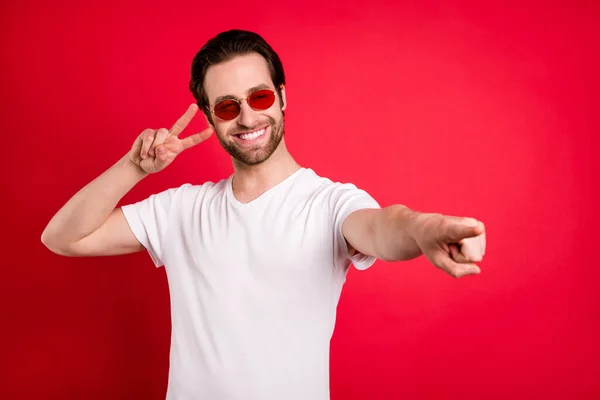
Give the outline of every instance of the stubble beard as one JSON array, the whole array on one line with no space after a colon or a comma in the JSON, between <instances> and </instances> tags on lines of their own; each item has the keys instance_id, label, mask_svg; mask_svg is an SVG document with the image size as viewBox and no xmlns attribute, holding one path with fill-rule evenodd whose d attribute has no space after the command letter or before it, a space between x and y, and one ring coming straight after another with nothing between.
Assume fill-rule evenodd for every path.
<instances>
[{"instance_id":1,"label":"stubble beard","mask_svg":"<svg viewBox=\"0 0 600 400\"><path fill-rule=\"evenodd\" d=\"M267 116L266 121L262 121L257 127L263 125L267 120L271 129L268 142L264 145L251 148L240 148L231 135L241 132L250 131L256 128L247 127L238 125L230 130L225 139L221 134L217 135L222 147L230 154L232 158L245 165L250 166L261 164L271 157L279 145L284 135L284 119L282 116L277 122L273 117Z\"/></svg>"}]
</instances>

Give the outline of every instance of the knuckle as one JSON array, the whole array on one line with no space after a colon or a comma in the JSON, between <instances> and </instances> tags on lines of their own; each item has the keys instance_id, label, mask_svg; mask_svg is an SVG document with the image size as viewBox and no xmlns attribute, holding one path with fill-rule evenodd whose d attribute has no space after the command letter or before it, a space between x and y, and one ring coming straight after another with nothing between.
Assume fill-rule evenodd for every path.
<instances>
[{"instance_id":1,"label":"knuckle","mask_svg":"<svg viewBox=\"0 0 600 400\"><path fill-rule=\"evenodd\" d=\"M460 277L460 274L457 268L448 268L448 271L449 275L456 279Z\"/></svg>"},{"instance_id":2,"label":"knuckle","mask_svg":"<svg viewBox=\"0 0 600 400\"><path fill-rule=\"evenodd\" d=\"M146 129L142 132L141 136L144 138L153 135L155 131L154 129Z\"/></svg>"},{"instance_id":3,"label":"knuckle","mask_svg":"<svg viewBox=\"0 0 600 400\"><path fill-rule=\"evenodd\" d=\"M452 233L453 221L449 218L445 216L441 216L437 221L436 227L435 227L438 234L441 234L442 239L446 240L450 240L452 235Z\"/></svg>"},{"instance_id":4,"label":"knuckle","mask_svg":"<svg viewBox=\"0 0 600 400\"><path fill-rule=\"evenodd\" d=\"M149 147L152 143L154 139L154 135L151 133L148 134L142 137L142 144L144 148L145 148Z\"/></svg>"}]
</instances>

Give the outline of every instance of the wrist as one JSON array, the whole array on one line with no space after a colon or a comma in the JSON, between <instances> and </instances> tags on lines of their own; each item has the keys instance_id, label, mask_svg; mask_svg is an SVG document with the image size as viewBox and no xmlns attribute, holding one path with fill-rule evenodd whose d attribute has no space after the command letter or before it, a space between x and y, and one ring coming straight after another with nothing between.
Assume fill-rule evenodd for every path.
<instances>
[{"instance_id":1,"label":"wrist","mask_svg":"<svg viewBox=\"0 0 600 400\"><path fill-rule=\"evenodd\" d=\"M127 154L121 158L117 164L121 168L129 175L131 175L134 179L141 180L150 174L143 170L138 164L131 160L129 154Z\"/></svg>"},{"instance_id":2,"label":"wrist","mask_svg":"<svg viewBox=\"0 0 600 400\"><path fill-rule=\"evenodd\" d=\"M420 243L425 236L427 231L431 225L436 223L436 221L440 214L432 213L427 213L412 211L409 216L407 216L409 222L407 228L410 237L418 243Z\"/></svg>"},{"instance_id":3,"label":"wrist","mask_svg":"<svg viewBox=\"0 0 600 400\"><path fill-rule=\"evenodd\" d=\"M427 214L416 211L402 205L392 205L387 208L386 212L383 216L383 220L387 222L381 225L389 227L383 230L380 249L384 259L390 261L396 261L409 260L417 257L422 254L421 247L419 241L420 234L419 232L424 220L427 218Z\"/></svg>"}]
</instances>

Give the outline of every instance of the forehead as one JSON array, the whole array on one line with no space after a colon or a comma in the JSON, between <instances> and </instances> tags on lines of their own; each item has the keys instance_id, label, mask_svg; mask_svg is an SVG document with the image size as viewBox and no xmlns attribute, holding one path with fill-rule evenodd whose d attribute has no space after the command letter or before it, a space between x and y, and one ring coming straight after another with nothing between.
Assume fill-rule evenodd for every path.
<instances>
[{"instance_id":1,"label":"forehead","mask_svg":"<svg viewBox=\"0 0 600 400\"><path fill-rule=\"evenodd\" d=\"M247 90L258 85L265 84L272 86L272 82L268 66L266 60L260 55L256 53L246 54L248 55L237 56L230 60L209 67L206 72L204 84L205 91L210 103L218 97L227 95L240 96L246 95Z\"/></svg>"}]
</instances>

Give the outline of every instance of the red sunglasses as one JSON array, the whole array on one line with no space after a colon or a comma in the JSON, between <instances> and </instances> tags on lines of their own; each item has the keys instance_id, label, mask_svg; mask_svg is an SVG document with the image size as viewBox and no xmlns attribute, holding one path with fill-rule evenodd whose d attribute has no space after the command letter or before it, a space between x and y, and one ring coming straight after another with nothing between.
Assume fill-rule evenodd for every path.
<instances>
[{"instance_id":1,"label":"red sunglasses","mask_svg":"<svg viewBox=\"0 0 600 400\"><path fill-rule=\"evenodd\" d=\"M209 111L220 119L225 121L234 119L241 113L241 104L242 100L245 100L251 108L257 111L262 111L271 107L275 100L277 94L275 91L268 89L260 89L250 94L248 97L240 99L227 99L220 102L215 105L214 109L210 110Z\"/></svg>"}]
</instances>

